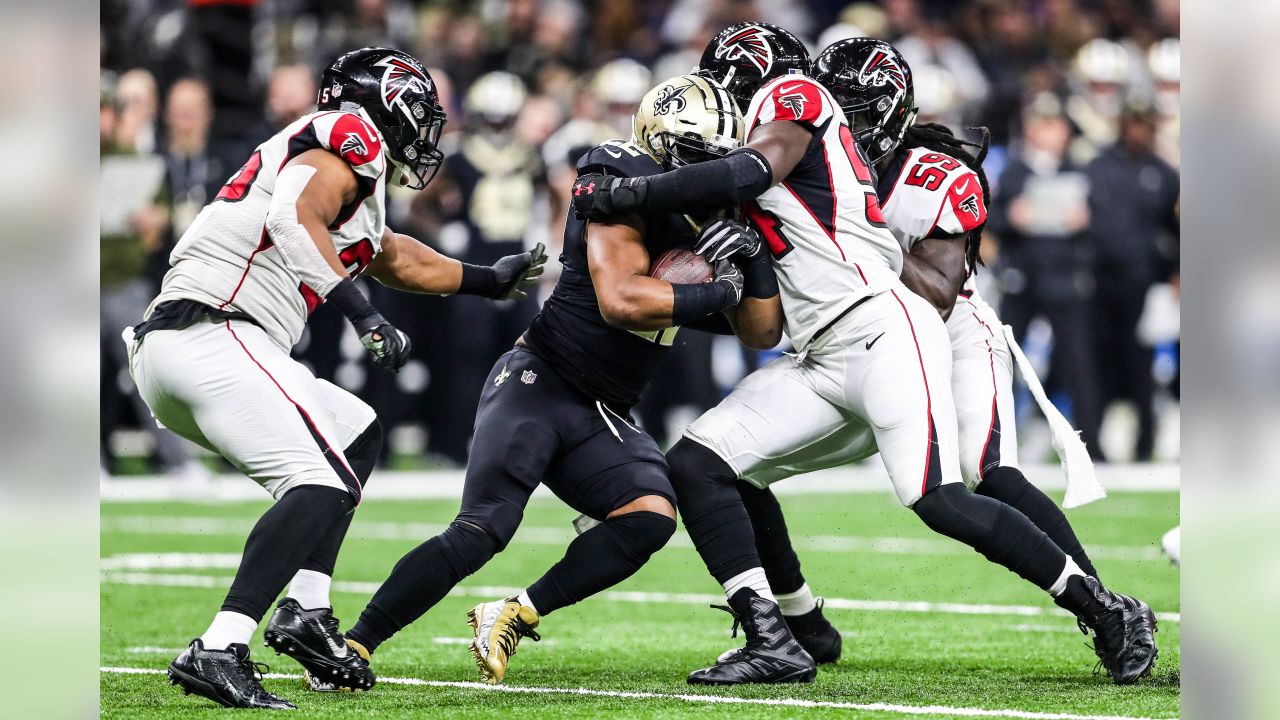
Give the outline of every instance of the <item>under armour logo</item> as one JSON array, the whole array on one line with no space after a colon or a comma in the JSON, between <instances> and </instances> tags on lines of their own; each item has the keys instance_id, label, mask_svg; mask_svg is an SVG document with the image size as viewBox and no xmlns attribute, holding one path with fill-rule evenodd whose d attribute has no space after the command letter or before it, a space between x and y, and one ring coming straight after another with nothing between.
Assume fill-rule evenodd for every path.
<instances>
[{"instance_id":1,"label":"under armour logo","mask_svg":"<svg viewBox=\"0 0 1280 720\"><path fill-rule=\"evenodd\" d=\"M537 380L537 375L534 371L528 370L524 370L520 378L521 382L528 385L532 384Z\"/></svg>"},{"instance_id":2,"label":"under armour logo","mask_svg":"<svg viewBox=\"0 0 1280 720\"><path fill-rule=\"evenodd\" d=\"M574 194L576 196L582 196L584 189L587 194L593 194L595 184L593 180L590 184L586 185L579 184L575 189Z\"/></svg>"}]
</instances>

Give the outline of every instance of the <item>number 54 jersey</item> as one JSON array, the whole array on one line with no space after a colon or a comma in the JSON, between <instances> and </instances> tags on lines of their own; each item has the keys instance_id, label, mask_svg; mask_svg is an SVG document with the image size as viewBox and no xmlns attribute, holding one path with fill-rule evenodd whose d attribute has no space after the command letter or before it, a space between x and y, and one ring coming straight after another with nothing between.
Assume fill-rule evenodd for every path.
<instances>
[{"instance_id":1,"label":"number 54 jersey","mask_svg":"<svg viewBox=\"0 0 1280 720\"><path fill-rule=\"evenodd\" d=\"M352 276L362 271L376 255L385 226L386 160L379 131L358 114L341 111L324 111L303 116L257 147L243 167L232 176L181 237L170 257L171 267L151 308L168 300L191 299L215 308L248 313L286 353L299 339L308 314L324 300L285 265L265 227L278 174L285 164L308 150L320 148L334 153L348 163L357 180L357 196L342 208L328 230L339 256Z\"/></svg>"}]
</instances>

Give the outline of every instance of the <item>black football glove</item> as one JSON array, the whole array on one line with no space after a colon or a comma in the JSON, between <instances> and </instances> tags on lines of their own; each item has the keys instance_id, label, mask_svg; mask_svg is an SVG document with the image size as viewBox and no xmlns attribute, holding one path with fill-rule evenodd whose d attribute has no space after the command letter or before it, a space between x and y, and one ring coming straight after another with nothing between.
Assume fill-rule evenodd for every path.
<instances>
[{"instance_id":1,"label":"black football glove","mask_svg":"<svg viewBox=\"0 0 1280 720\"><path fill-rule=\"evenodd\" d=\"M373 357L374 363L380 367L396 372L404 366L409 359L411 348L411 342L408 336L379 315L371 319L372 323L353 324L361 342Z\"/></svg>"},{"instance_id":2,"label":"black football glove","mask_svg":"<svg viewBox=\"0 0 1280 720\"><path fill-rule=\"evenodd\" d=\"M713 269L714 273L713 282L726 288L728 292L729 306L737 305L742 299L745 279L742 270L734 263L726 258L714 263Z\"/></svg>"},{"instance_id":3,"label":"black football glove","mask_svg":"<svg viewBox=\"0 0 1280 720\"><path fill-rule=\"evenodd\" d=\"M326 297L326 302L333 304L348 318L361 342L373 357L375 365L395 372L403 367L409 358L411 343L407 335L393 326L364 297L351 279L344 279L331 289Z\"/></svg>"},{"instance_id":4,"label":"black football glove","mask_svg":"<svg viewBox=\"0 0 1280 720\"><path fill-rule=\"evenodd\" d=\"M733 219L719 218L703 227L694 246L694 252L702 256L710 263L714 264L719 261L733 257L740 262L757 258L763 251L763 243L758 233L747 224Z\"/></svg>"},{"instance_id":5,"label":"black football glove","mask_svg":"<svg viewBox=\"0 0 1280 720\"><path fill-rule=\"evenodd\" d=\"M526 290L536 285L543 272L546 259L544 245L539 243L530 251L501 258L492 266L498 288L492 299L507 300L524 300L527 296Z\"/></svg>"},{"instance_id":6,"label":"black football glove","mask_svg":"<svg viewBox=\"0 0 1280 720\"><path fill-rule=\"evenodd\" d=\"M602 221L615 216L634 212L641 208L647 194L647 179L643 177L633 178L622 178L596 173L588 173L577 177L571 192L571 203L576 216L580 219Z\"/></svg>"}]
</instances>

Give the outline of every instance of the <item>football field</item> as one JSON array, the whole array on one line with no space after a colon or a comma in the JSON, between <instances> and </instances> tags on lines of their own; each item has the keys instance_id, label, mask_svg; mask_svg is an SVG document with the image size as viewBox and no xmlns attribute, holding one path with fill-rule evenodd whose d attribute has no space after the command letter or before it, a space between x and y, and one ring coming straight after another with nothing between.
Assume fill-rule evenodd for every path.
<instances>
[{"instance_id":1,"label":"football field","mask_svg":"<svg viewBox=\"0 0 1280 720\"><path fill-rule=\"evenodd\" d=\"M559 558L571 537L574 512L553 498L536 496L512 545L415 624L387 642L373 658L381 682L369 693L330 695L306 692L296 663L261 646L261 630L251 645L255 658L272 666L266 688L297 703L300 717L709 718L1039 718L1171 718L1179 715L1179 571L1159 554L1159 536L1178 523L1178 493L1113 491L1106 500L1068 512L1105 581L1113 590L1142 597L1158 612L1160 657L1154 675L1135 686L1118 687L1093 669L1095 658L1072 618L1061 613L1043 593L960 544L933 534L887 492L789 495L781 497L810 585L827 600L826 614L844 634L844 658L835 666L823 666L814 684L720 688L689 687L684 676L743 640L730 638L731 617L707 606L723 600L683 530L633 578L604 594L544 618L541 643L524 640L502 687L482 687L467 649L471 633L464 614L473 604L519 591ZM246 536L266 502L107 502L102 505L101 710L107 718L227 717L229 711L170 686L162 671L183 646L205 629L235 568ZM347 628L402 553L444 528L458 508L456 500L396 500L372 498L361 505L338 564L334 608Z\"/></svg>"}]
</instances>

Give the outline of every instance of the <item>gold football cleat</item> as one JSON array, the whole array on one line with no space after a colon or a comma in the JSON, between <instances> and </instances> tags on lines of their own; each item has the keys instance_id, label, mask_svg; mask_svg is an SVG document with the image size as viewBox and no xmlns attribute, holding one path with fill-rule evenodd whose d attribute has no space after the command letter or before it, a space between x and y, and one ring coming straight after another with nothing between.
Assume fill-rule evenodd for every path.
<instances>
[{"instance_id":1,"label":"gold football cleat","mask_svg":"<svg viewBox=\"0 0 1280 720\"><path fill-rule=\"evenodd\" d=\"M474 631L474 640L470 647L483 681L490 684L500 683L504 678L510 659L514 654L521 638L527 636L538 642L540 636L534 631L540 619L533 608L521 605L514 597L502 600L479 604L468 612L469 621Z\"/></svg>"}]
</instances>

